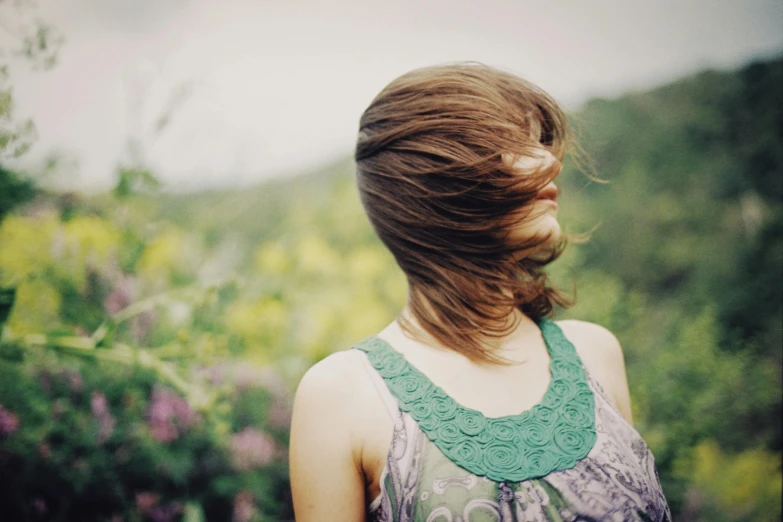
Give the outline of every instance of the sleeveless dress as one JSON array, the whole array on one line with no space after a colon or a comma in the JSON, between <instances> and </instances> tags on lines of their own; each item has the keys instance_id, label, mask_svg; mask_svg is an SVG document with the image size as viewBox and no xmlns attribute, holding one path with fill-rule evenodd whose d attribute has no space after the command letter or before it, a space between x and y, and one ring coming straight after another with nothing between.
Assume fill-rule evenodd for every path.
<instances>
[{"instance_id":1,"label":"sleeveless dress","mask_svg":"<svg viewBox=\"0 0 783 522\"><path fill-rule=\"evenodd\" d=\"M394 421L393 438L380 480L380 494L368 506L368 522L500 522L549 521L671 521L670 511L662 490L652 454L636 430L617 412L597 382L589 376L575 349L555 323L544 319L538 324L550 355L550 383L541 403L518 415L491 418L458 404L383 340L373 335L353 347L365 353L366 368Z\"/></svg>"}]
</instances>

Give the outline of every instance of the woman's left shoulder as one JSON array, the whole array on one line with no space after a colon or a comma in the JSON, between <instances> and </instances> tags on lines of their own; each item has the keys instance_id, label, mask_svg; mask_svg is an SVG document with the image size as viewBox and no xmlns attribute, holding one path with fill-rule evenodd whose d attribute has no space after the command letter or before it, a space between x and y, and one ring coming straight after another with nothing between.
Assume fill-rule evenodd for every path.
<instances>
[{"instance_id":1,"label":"woman's left shoulder","mask_svg":"<svg viewBox=\"0 0 783 522\"><path fill-rule=\"evenodd\" d=\"M586 356L592 360L600 360L610 363L624 360L621 346L614 334L603 326L593 323L577 320L562 320L555 322L579 352L580 357Z\"/></svg>"},{"instance_id":2,"label":"woman's left shoulder","mask_svg":"<svg viewBox=\"0 0 783 522\"><path fill-rule=\"evenodd\" d=\"M625 365L622 347L613 333L604 327L593 323L576 320L562 320L556 322L568 339L573 345L588 371L607 393L625 419L631 422L631 407Z\"/></svg>"}]
</instances>

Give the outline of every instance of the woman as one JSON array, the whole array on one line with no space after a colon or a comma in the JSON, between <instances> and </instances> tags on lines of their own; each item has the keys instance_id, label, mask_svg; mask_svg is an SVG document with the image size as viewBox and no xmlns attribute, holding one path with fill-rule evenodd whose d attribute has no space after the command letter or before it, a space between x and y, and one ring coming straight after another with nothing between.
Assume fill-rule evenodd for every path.
<instances>
[{"instance_id":1,"label":"woman","mask_svg":"<svg viewBox=\"0 0 783 522\"><path fill-rule=\"evenodd\" d=\"M378 521L668 520L670 516L650 451L631 425L631 409L621 348L613 335L602 327L578 321L549 321L554 305L568 302L549 282L543 268L558 256L564 244L557 218L557 177L566 147L566 118L556 103L536 86L505 72L475 63L422 68L397 78L378 95L361 118L356 156L359 193L370 221L409 280L408 302L396 320L381 332L316 364L303 378L296 395L290 445L291 480L297 521Z\"/></svg>"}]
</instances>

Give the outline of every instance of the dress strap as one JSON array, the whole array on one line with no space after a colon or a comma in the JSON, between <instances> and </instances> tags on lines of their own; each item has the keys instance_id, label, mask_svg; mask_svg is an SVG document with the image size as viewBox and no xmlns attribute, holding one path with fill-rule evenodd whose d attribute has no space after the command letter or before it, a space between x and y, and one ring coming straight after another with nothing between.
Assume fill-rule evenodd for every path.
<instances>
[{"instance_id":1,"label":"dress strap","mask_svg":"<svg viewBox=\"0 0 783 522\"><path fill-rule=\"evenodd\" d=\"M370 362L366 353L361 350L356 350L361 353L361 358L365 369L378 394L382 400L389 414L393 421L396 421L399 415L399 409L397 400L388 389L384 380Z\"/></svg>"}]
</instances>

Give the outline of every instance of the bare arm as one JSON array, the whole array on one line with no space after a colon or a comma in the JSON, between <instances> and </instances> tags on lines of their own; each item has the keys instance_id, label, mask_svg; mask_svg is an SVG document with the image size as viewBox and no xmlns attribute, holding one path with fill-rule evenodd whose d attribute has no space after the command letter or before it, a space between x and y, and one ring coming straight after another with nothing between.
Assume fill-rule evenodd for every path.
<instances>
[{"instance_id":1,"label":"bare arm","mask_svg":"<svg viewBox=\"0 0 783 522\"><path fill-rule=\"evenodd\" d=\"M566 335L575 347L588 370L606 392L620 413L629 423L633 425L631 403L622 348L616 338L610 331L599 325L582 321L568 320L558 322Z\"/></svg>"},{"instance_id":2,"label":"bare arm","mask_svg":"<svg viewBox=\"0 0 783 522\"><path fill-rule=\"evenodd\" d=\"M320 362L306 373L300 384L295 397L290 438L290 476L295 513L297 522L317 522L330 521L365 522L365 494L360 452L356 443L355 424L356 408L351 407L352 380L356 378L346 371L347 353L337 353Z\"/></svg>"}]
</instances>

